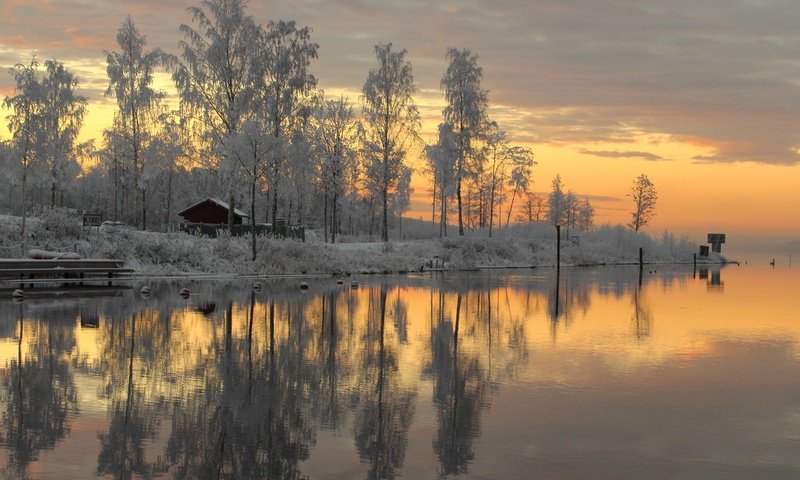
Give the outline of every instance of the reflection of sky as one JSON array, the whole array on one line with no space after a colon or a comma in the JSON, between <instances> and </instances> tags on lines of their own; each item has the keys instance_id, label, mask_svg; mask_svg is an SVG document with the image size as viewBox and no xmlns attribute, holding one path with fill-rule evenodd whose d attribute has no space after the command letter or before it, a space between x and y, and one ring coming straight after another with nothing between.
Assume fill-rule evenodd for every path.
<instances>
[{"instance_id":1,"label":"reflection of sky","mask_svg":"<svg viewBox=\"0 0 800 480\"><path fill-rule=\"evenodd\" d=\"M290 341L291 348L277 350L280 368L312 368L327 359L323 313L330 309L316 293L337 299L337 365L344 373L339 384L346 397L358 391L365 351L377 352L376 335L377 286L388 281L385 344L394 361L387 374L387 402L393 392L415 390L414 409L402 471L406 478L429 477L437 470L437 456L431 447L442 419L466 414L436 402L434 385L446 386L452 375L461 375L469 392L481 391L487 396L472 414L474 459L467 469L475 477L510 478L534 471L545 477L645 478L656 469L667 477L791 478L800 470L794 451L800 436L800 382L800 326L795 319L794 298L800 271L743 266L724 267L719 274L725 290L709 293L706 280L692 277L691 267L644 274L642 289L638 289L638 268L562 269L563 316L552 321L549 308L555 285L552 271L485 272L428 277L364 277L359 291L333 285L334 281L316 280L307 294L299 294L292 283L284 289L273 283L256 297L259 302L276 300L276 341ZM203 377L226 371L221 362L227 300L233 299L234 358L245 363L249 290L199 284L191 287L198 294L185 303L177 295L178 286L155 288L153 297L145 301L129 291L119 304L105 303L99 329L86 330L62 317L59 324L75 328L76 345L71 358L85 357L86 365L98 365L109 331L109 316L143 308L171 311L169 337L168 350L138 352L170 358L160 369L136 370L136 382L156 398L163 395L176 403L204 386ZM97 468L98 433L107 431L109 400L102 394L103 382L90 371L75 371L79 411L70 421L70 433L29 468L53 479L60 470L74 473L76 478ZM366 469L353 446L354 411L348 412L335 433L318 426L309 459L299 465L312 478L328 475L360 476ZM262 363L266 358L268 305L256 304L252 355ZM456 366L476 368L453 374L450 354L458 294L462 297ZM55 305L25 301L28 322L57 317ZM161 328L157 317L140 316L138 345L149 345L148 330ZM169 436L168 417L157 440L147 445L145 456L156 459ZM17 342L11 338L0 345L2 365L16 357ZM207 301L217 301L217 311L206 318L191 309ZM16 305L0 304L1 322L16 322ZM637 335L634 316L637 309L648 322L646 333ZM431 353L431 332L441 347L438 360ZM127 372L124 353L115 352L120 373ZM167 372L178 377L177 384L160 379ZM148 359L134 361L135 369L146 368ZM302 321L288 318L303 312ZM286 357L291 350L302 358Z\"/></svg>"}]
</instances>

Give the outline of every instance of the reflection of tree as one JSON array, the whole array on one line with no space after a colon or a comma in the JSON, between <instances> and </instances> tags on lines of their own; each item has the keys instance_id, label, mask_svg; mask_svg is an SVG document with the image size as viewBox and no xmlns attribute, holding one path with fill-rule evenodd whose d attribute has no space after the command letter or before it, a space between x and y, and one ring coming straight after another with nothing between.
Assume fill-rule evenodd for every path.
<instances>
[{"instance_id":1,"label":"reflection of tree","mask_svg":"<svg viewBox=\"0 0 800 480\"><path fill-rule=\"evenodd\" d=\"M474 458L474 438L478 435L480 428L480 414L488 405L488 390L485 371L481 366L478 358L459 351L459 331L461 327L462 305L462 296L459 292L456 301L455 323L445 318L444 310L440 308L439 322L432 333L431 342L433 368L435 377L434 390L434 402L437 408L438 427L433 446L439 458L441 473L445 475L457 474L466 472L470 461ZM444 305L443 298L439 305Z\"/></svg>"},{"instance_id":2,"label":"reflection of tree","mask_svg":"<svg viewBox=\"0 0 800 480\"><path fill-rule=\"evenodd\" d=\"M256 318L255 297L251 295L247 316L246 335L241 337L234 336L232 319L236 312L232 305L227 310L223 339L212 342L211 351L198 369L200 388L178 406L173 416L172 430L167 449L167 457L174 466L173 474L177 478L254 478L287 479L302 478L297 464L309 456L309 446L313 439L313 433L305 417L304 393L311 388L315 378L304 364L302 353L312 336L308 334L301 309L286 305L287 318L290 329L288 337L278 338L276 331L276 309L274 303L263 307L264 323L268 331L265 344L258 341L254 334Z\"/></svg>"},{"instance_id":3,"label":"reflection of tree","mask_svg":"<svg viewBox=\"0 0 800 480\"><path fill-rule=\"evenodd\" d=\"M414 400L416 392L399 385L397 358L393 349L386 345L386 304L387 290L383 284L379 291L377 314L373 302L373 293L370 294L370 309L366 334L364 341L363 373L360 378L360 403L355 421L354 432L356 446L361 459L370 463L370 468L367 477L371 479L386 478L394 478L398 469L402 468L407 444L407 435L414 413ZM377 316L378 326L374 325Z\"/></svg>"},{"instance_id":4,"label":"reflection of tree","mask_svg":"<svg viewBox=\"0 0 800 480\"><path fill-rule=\"evenodd\" d=\"M23 304L19 303L19 329L16 359L12 360L7 367L8 373L2 377L2 401L4 408L0 433L0 444L9 450L9 460L6 467L14 478L23 478L29 463L36 460L41 450L51 448L69 432L68 416L77 410L77 392L72 374L69 368L68 355L75 345L72 326L55 322L23 322Z\"/></svg>"},{"instance_id":5,"label":"reflection of tree","mask_svg":"<svg viewBox=\"0 0 800 480\"><path fill-rule=\"evenodd\" d=\"M144 452L148 442L156 437L161 419L166 414L163 402L158 395L163 392L157 387L163 378L168 353L168 328L164 328L165 321L158 313L150 310L143 310L128 317L116 317L110 321L103 339L105 347L101 357L104 361L105 393L110 399L108 432L99 434L101 448L98 458L98 474L110 474L115 478L132 478L136 475L149 475L166 471L163 461L148 461Z\"/></svg>"},{"instance_id":6,"label":"reflection of tree","mask_svg":"<svg viewBox=\"0 0 800 480\"><path fill-rule=\"evenodd\" d=\"M631 322L633 333L637 340L641 341L649 337L651 329L652 319L652 315L650 310L642 298L642 293L641 289L635 289L632 294L632 298L634 306L634 311L632 315Z\"/></svg>"}]
</instances>

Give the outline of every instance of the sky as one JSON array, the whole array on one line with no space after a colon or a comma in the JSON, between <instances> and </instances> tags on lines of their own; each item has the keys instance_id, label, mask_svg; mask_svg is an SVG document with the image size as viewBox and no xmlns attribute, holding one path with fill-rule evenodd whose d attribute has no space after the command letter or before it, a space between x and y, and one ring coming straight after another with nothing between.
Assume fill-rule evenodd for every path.
<instances>
[{"instance_id":1,"label":"sky","mask_svg":"<svg viewBox=\"0 0 800 480\"><path fill-rule=\"evenodd\" d=\"M567 188L589 198L597 210L597 224L629 222L632 202L628 195L634 178L645 172L659 191L658 213L647 230L655 234L667 230L703 241L706 232L728 232L730 239L764 237L800 238L800 42L800 1L787 0L510 0L441 2L411 0L249 1L248 12L259 23L292 19L312 29L312 39L321 46L312 70L328 96L345 93L355 102L374 60L373 45L388 42L408 50L418 92L416 100L423 116L423 138L432 143L444 103L439 83L447 65L445 55L447 47L469 48L484 70L483 86L489 91L490 117L509 133L512 142L532 147L536 156L533 190L546 193L554 176L559 173ZM90 106L82 137L92 138L110 124L114 100L102 97L107 84L104 50L116 50L115 35L126 15L131 15L139 30L147 36L149 46L177 53L180 23L192 23L185 8L198 5L198 0L139 1L71 0L0 0L0 67L28 61L33 53L41 60L55 57L77 73ZM430 218L429 195L422 175L415 175L411 217ZM0 74L0 97L12 94L11 76ZM160 80L169 88L167 75Z\"/></svg>"}]
</instances>

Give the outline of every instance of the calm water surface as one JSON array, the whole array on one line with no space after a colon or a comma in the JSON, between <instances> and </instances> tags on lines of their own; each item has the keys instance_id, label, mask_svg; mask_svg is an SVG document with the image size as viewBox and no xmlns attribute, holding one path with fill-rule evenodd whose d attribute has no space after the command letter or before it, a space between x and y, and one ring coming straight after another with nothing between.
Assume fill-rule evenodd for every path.
<instances>
[{"instance_id":1,"label":"calm water surface","mask_svg":"<svg viewBox=\"0 0 800 480\"><path fill-rule=\"evenodd\" d=\"M0 478L440 478L710 478L800 478L800 320L797 313L800 269L744 266L712 270L668 269L639 273L638 268L567 269L557 278L551 269L360 278L357 290L329 279L311 281L308 293L299 291L296 280L265 282L263 292L252 292L249 282L150 282L153 292L147 299L138 294L140 286L90 297L12 301L5 290L0 301ZM185 286L194 294L186 301L177 294Z\"/></svg>"}]
</instances>

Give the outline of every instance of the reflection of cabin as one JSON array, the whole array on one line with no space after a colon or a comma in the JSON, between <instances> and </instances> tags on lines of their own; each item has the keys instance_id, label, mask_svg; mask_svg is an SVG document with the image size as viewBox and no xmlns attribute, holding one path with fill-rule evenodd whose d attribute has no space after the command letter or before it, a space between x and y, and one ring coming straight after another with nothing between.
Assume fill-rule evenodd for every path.
<instances>
[{"instance_id":1,"label":"reflection of cabin","mask_svg":"<svg viewBox=\"0 0 800 480\"><path fill-rule=\"evenodd\" d=\"M214 198L208 198L205 200L197 203L179 212L178 215L182 217L184 221L181 225L181 230L194 235L205 235L211 237L216 237L219 230L227 230L230 206L226 203ZM304 227L297 225L291 227L278 219L275 229L271 224L260 223L255 225L257 235L274 235L280 237L296 238L305 241ZM245 220L249 218L248 214L234 208L233 214L234 220L232 235L240 235L249 234L252 228Z\"/></svg>"}]
</instances>

